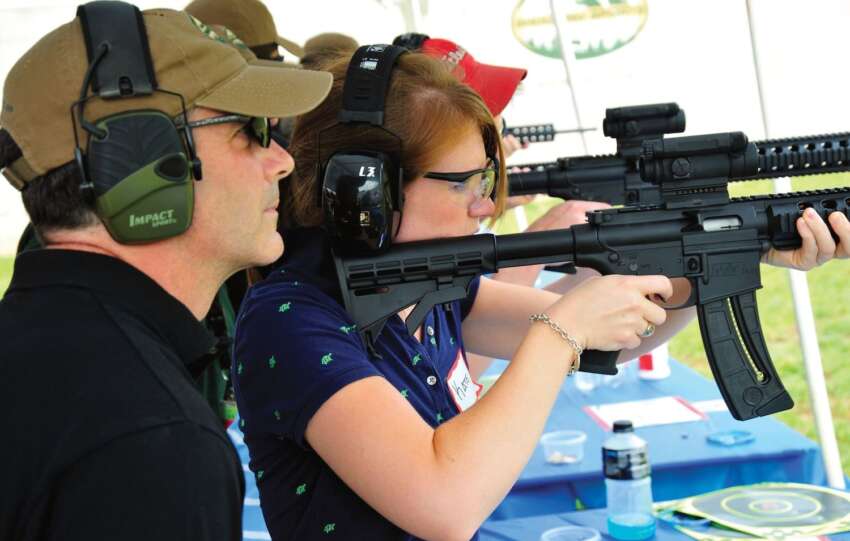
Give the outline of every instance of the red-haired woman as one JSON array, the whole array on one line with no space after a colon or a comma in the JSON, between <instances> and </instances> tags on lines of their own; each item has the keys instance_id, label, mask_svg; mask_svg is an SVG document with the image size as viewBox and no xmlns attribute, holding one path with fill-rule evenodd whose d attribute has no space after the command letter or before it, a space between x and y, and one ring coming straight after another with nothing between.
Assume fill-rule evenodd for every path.
<instances>
[{"instance_id":1,"label":"red-haired woman","mask_svg":"<svg viewBox=\"0 0 850 541\"><path fill-rule=\"evenodd\" d=\"M238 316L233 379L266 523L273 539L470 539L515 482L534 449L562 383L584 349L627 350L622 358L631 358L672 334L665 310L647 299L673 295L671 281L662 276L608 276L584 281L561 297L545 291L480 278L465 301L435 307L412 337L404 325L409 308L390 318L371 352L364 346L342 305L328 239L319 227L323 214L316 204L321 181L316 173L321 156L352 148L381 148L387 140L375 130L336 129L348 59L327 67L336 79L326 103L297 120L291 150L298 165L293 179L284 185L286 252L283 264L249 292ZM405 199L403 217L394 242L468 235L503 206L506 188L499 131L482 99L431 57L409 52L398 59L387 94L383 125L402 140ZM480 401L465 361L466 350L513 360L501 377ZM822 221L799 228L805 242L799 253L828 258L832 241ZM850 245L850 223L832 223ZM529 323L529 315L545 313L553 324ZM497 184L495 204L489 195ZM642 341L652 327L656 335Z\"/></svg>"}]
</instances>

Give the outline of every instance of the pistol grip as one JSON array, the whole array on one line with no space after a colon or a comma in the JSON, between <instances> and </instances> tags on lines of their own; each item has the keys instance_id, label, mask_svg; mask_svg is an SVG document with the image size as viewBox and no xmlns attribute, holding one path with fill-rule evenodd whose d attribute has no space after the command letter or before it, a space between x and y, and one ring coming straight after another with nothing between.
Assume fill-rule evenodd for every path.
<instances>
[{"instance_id":1,"label":"pistol grip","mask_svg":"<svg viewBox=\"0 0 850 541\"><path fill-rule=\"evenodd\" d=\"M620 351L610 351L588 350L581 354L580 371L584 372L608 375L615 375L619 372L616 363Z\"/></svg>"},{"instance_id":2,"label":"pistol grip","mask_svg":"<svg viewBox=\"0 0 850 541\"><path fill-rule=\"evenodd\" d=\"M725 402L734 418L744 420L771 414L792 408L794 403L784 387L774 367L766 346L758 315L755 291L745 293L698 306L698 317L701 332L710 367Z\"/></svg>"}]
</instances>

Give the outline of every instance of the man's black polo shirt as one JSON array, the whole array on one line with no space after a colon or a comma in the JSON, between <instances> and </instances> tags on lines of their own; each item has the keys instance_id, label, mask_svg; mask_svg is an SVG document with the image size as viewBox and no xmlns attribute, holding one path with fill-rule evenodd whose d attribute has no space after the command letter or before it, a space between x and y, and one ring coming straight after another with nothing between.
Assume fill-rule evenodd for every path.
<instances>
[{"instance_id":1,"label":"man's black polo shirt","mask_svg":"<svg viewBox=\"0 0 850 541\"><path fill-rule=\"evenodd\" d=\"M0 539L240 540L244 480L240 461L220 423L194 385L188 367L213 346L213 338L185 306L140 271L112 257L76 251L38 250L19 255L10 286L0 304L0 399L4 413L0 427Z\"/></svg>"}]
</instances>

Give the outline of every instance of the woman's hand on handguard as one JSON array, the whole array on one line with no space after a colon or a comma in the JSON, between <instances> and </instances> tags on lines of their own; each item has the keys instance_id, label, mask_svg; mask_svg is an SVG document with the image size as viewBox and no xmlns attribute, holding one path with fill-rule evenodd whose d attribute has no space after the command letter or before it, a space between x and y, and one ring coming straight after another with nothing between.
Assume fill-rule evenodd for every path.
<instances>
[{"instance_id":1,"label":"woman's hand on handguard","mask_svg":"<svg viewBox=\"0 0 850 541\"><path fill-rule=\"evenodd\" d=\"M665 276L636 276L610 275L589 278L561 298L548 309L549 316L558 323L581 345L586 349L614 351L639 347L641 338L653 333L647 331L649 326L658 327L666 321L667 312L649 299L669 299L673 293L672 282Z\"/></svg>"},{"instance_id":2,"label":"woman's hand on handguard","mask_svg":"<svg viewBox=\"0 0 850 541\"><path fill-rule=\"evenodd\" d=\"M775 266L807 271L824 263L834 258L843 259L850 257L850 221L840 212L832 212L828 218L831 227L839 239L838 243L833 239L825 221L812 209L807 209L797 221L797 229L803 244L795 250L780 250L773 248L762 256L762 262Z\"/></svg>"}]
</instances>

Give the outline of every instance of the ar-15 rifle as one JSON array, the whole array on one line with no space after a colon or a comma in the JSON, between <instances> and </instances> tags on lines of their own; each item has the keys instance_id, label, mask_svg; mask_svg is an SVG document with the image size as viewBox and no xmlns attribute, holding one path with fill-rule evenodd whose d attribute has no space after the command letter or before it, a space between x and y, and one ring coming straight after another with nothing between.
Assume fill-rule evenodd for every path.
<instances>
[{"instance_id":1,"label":"ar-15 rifle","mask_svg":"<svg viewBox=\"0 0 850 541\"><path fill-rule=\"evenodd\" d=\"M660 275L689 278L692 288L691 298L680 307L696 306L707 358L722 395L734 418L744 420L791 408L793 404L772 364L762 333L756 303L755 290L760 288L760 256L771 247L790 249L801 245L795 224L803 209L813 207L823 219L832 212L841 212L850 218L850 187L835 189L729 199L727 188L728 179L760 178L772 172L758 172L759 151L741 132L661 140L644 147L645 156L639 164L644 179L656 187L663 201L659 205L607 209L588 213L588 223L561 230L497 236L481 235L399 244L376 256L335 258L344 304L369 348L390 316L407 306L416 305L405 324L411 333L420 325L426 313L435 305L464 298L474 277L508 267L568 261L604 274ZM581 370L614 375L618 352L589 351L582 356ZM784 174L798 174L809 170L800 167Z\"/></svg>"},{"instance_id":2,"label":"ar-15 rifle","mask_svg":"<svg viewBox=\"0 0 850 541\"><path fill-rule=\"evenodd\" d=\"M655 146L658 137L667 126L659 122L663 117L651 116L645 107L676 106L672 104L655 105L606 110L605 135L617 138L617 155L560 158L553 162L515 166L526 171L508 174L510 195L545 194L559 198L606 202L613 205L635 205L658 204L665 200L656 185L643 180L638 169L644 143ZM755 142L759 161L755 178L763 179L787 176L793 172L800 175L799 169L806 169L811 174L836 172L850 170L850 133L831 134L759 141ZM641 135L623 140L627 126L635 126L641 113L650 125L642 126ZM682 119L680 127L684 128L684 112L680 111ZM730 181L753 180L749 178L734 178Z\"/></svg>"}]
</instances>

